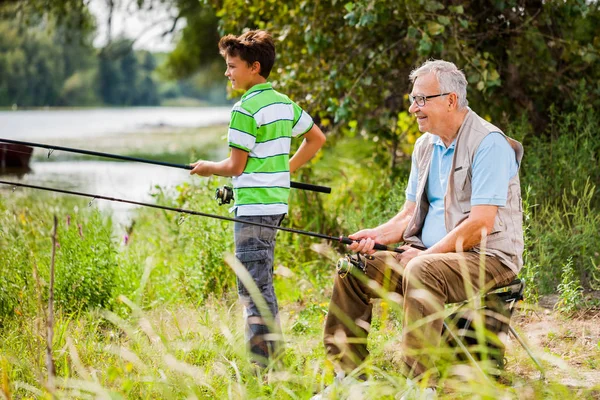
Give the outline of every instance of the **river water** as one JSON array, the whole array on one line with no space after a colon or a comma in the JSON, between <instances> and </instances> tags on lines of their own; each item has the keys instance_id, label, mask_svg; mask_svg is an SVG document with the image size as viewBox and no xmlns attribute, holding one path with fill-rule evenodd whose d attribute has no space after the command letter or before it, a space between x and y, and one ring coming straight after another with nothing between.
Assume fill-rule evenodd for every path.
<instances>
[{"instance_id":1,"label":"river water","mask_svg":"<svg viewBox=\"0 0 600 400\"><path fill-rule=\"evenodd\" d=\"M91 139L85 149L94 150L93 145L103 141L114 140L115 135L123 135L134 134L141 137L148 132L148 138L153 138L150 134L159 130L168 134L185 128L204 127L219 124L226 124L229 120L230 107L204 108L147 108L116 108L60 110L0 111L0 138L47 143L71 139ZM184 170L138 163L108 161L100 159L92 161L59 161L45 162L33 157L30 164L31 170L25 174L0 176L0 180L7 180L42 186L78 191L105 196L143 202L152 202L150 193L156 184L168 190L187 180L203 178L190 177L188 171ZM93 206L112 212L116 225L124 226L128 224L134 205L98 200L93 202ZM0 191L7 193L13 189L0 184Z\"/></svg>"},{"instance_id":2,"label":"river water","mask_svg":"<svg viewBox=\"0 0 600 400\"><path fill-rule=\"evenodd\" d=\"M83 138L133 133L169 128L177 129L209 126L229 122L230 107L191 107L187 108L165 107L136 107L132 108L63 109L53 110L0 111L0 137L18 140L37 140Z\"/></svg>"}]
</instances>

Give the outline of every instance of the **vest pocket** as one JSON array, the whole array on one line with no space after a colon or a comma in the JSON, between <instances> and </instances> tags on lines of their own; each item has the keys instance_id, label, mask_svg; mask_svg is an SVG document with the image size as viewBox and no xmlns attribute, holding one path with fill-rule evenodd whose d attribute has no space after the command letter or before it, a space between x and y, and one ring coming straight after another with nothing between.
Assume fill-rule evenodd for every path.
<instances>
[{"instance_id":1,"label":"vest pocket","mask_svg":"<svg viewBox=\"0 0 600 400\"><path fill-rule=\"evenodd\" d=\"M506 231L507 227L503 217L503 212L502 212L499 207L498 210L494 223L492 234L500 232Z\"/></svg>"},{"instance_id":2,"label":"vest pocket","mask_svg":"<svg viewBox=\"0 0 600 400\"><path fill-rule=\"evenodd\" d=\"M454 183L454 189L459 208L460 208L463 213L469 213L471 210L471 195L472 191L471 184L471 178L468 166L464 166L455 168L453 177Z\"/></svg>"}]
</instances>

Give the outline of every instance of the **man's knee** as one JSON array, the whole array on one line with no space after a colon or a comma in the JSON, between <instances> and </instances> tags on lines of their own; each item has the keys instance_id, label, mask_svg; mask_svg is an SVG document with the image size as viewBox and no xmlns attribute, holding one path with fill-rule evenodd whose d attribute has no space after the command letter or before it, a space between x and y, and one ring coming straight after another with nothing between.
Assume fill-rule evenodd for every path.
<instances>
[{"instance_id":1,"label":"man's knee","mask_svg":"<svg viewBox=\"0 0 600 400\"><path fill-rule=\"evenodd\" d=\"M403 294L406 295L419 297L420 295L428 297L433 294L437 297L444 297L447 291L446 284L446 280L441 272L435 255L426 255L413 258L406 266L403 282Z\"/></svg>"},{"instance_id":2,"label":"man's knee","mask_svg":"<svg viewBox=\"0 0 600 400\"><path fill-rule=\"evenodd\" d=\"M416 283L422 283L426 277L431 277L431 259L426 256L419 256L414 258L409 261L405 268L404 275L404 281L408 284L414 285Z\"/></svg>"}]
</instances>

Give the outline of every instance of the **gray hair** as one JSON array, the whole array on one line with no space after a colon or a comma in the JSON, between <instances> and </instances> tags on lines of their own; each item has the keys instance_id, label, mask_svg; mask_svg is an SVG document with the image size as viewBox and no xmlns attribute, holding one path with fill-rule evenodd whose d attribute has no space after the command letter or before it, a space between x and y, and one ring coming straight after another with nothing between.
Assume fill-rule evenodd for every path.
<instances>
[{"instance_id":1,"label":"gray hair","mask_svg":"<svg viewBox=\"0 0 600 400\"><path fill-rule=\"evenodd\" d=\"M453 92L457 94L458 100L458 107L462 109L468 106L467 93L467 81L463 72L457 68L455 64L451 62L440 60L428 60L419 67L415 69L410 73L409 77L413 85L417 78L428 74L433 73L437 79L440 87L441 93Z\"/></svg>"}]
</instances>

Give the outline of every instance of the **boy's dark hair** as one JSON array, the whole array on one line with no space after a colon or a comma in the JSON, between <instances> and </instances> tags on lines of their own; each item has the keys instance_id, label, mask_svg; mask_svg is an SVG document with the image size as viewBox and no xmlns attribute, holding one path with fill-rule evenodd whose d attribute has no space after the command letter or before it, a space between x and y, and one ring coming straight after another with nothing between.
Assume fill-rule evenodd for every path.
<instances>
[{"instance_id":1,"label":"boy's dark hair","mask_svg":"<svg viewBox=\"0 0 600 400\"><path fill-rule=\"evenodd\" d=\"M219 42L219 46L220 54L224 57L228 56L237 57L245 61L250 65L257 61L260 63L260 75L266 79L269 75L274 64L275 58L275 47L274 42L270 34L263 30L251 30L239 36L231 35L227 35L221 38Z\"/></svg>"}]
</instances>

